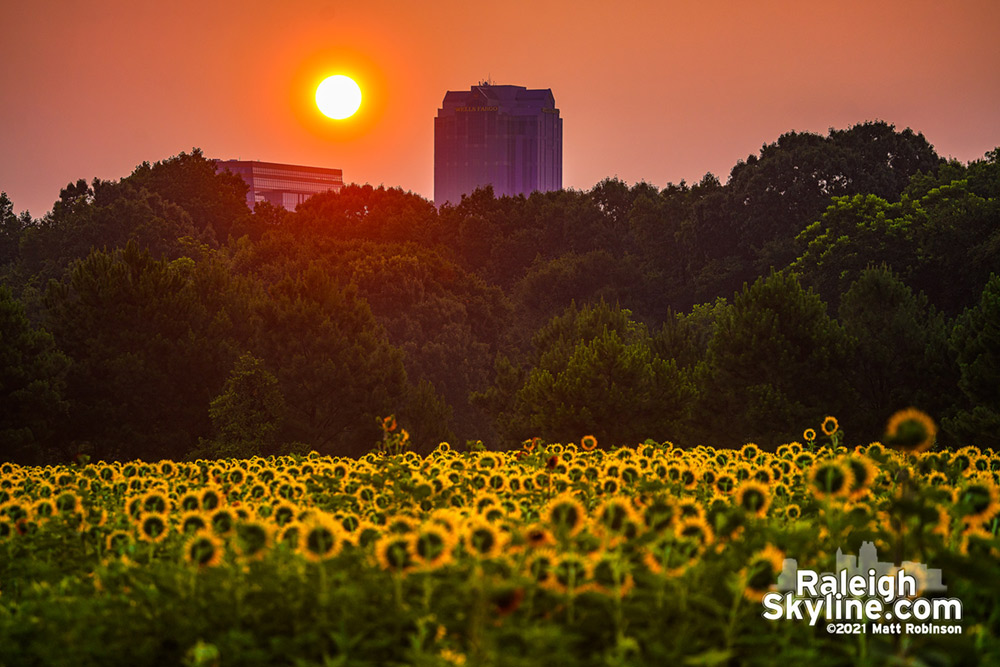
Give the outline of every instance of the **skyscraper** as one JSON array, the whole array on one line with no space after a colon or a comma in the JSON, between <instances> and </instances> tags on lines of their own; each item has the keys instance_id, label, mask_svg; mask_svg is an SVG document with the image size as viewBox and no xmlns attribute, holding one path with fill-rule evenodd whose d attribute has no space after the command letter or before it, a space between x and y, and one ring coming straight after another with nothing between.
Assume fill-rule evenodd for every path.
<instances>
[{"instance_id":1,"label":"skyscraper","mask_svg":"<svg viewBox=\"0 0 1000 667\"><path fill-rule=\"evenodd\" d=\"M300 203L314 194L329 191L339 192L343 185L342 169L291 165L257 161L225 160L215 160L216 171L227 170L241 177L249 187L247 194L247 204L252 209L257 202L265 201L293 212Z\"/></svg>"},{"instance_id":2,"label":"skyscraper","mask_svg":"<svg viewBox=\"0 0 1000 667\"><path fill-rule=\"evenodd\" d=\"M439 206L445 202L458 203L462 196L481 186L492 185L496 196L526 194L562 189L562 123L551 89L530 90L522 86L481 83L465 91L448 91L435 119L435 204Z\"/></svg>"}]
</instances>

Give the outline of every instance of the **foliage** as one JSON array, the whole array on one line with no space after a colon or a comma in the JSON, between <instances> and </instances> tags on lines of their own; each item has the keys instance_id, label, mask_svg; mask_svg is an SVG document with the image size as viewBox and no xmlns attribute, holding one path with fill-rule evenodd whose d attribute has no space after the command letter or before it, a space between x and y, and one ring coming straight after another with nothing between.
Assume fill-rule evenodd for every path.
<instances>
[{"instance_id":1,"label":"foliage","mask_svg":"<svg viewBox=\"0 0 1000 667\"><path fill-rule=\"evenodd\" d=\"M922 135L878 121L819 134L788 132L733 167L725 184L710 173L691 185L604 180L590 189L496 198L487 186L442 209L402 189L353 185L309 199L295 213L264 204L248 209L242 179L221 171L197 149L137 169L120 181L80 180L64 187L52 211L38 219L14 215L11 201L0 194L0 279L20 302L32 327L48 330L72 363L66 374L67 417L45 438L44 456L58 461L83 451L105 457L186 456L205 443L234 448L241 435L220 438L209 414L239 356L248 352L274 374L285 403L285 419L266 452L309 447L332 453L362 452L376 440L375 414L396 414L421 453L445 439L511 447L537 428L559 440L590 433L628 438L653 432L681 443L738 441L756 432L773 442L799 421L834 407L852 433L877 433L880 412L913 403L928 405L946 417L942 438L950 443L993 429L987 399L948 390L963 372L950 345L952 318L976 304L991 274L1000 273L1000 148L969 164L941 161ZM566 336L563 343L538 339L568 307L595 308L615 303L639 329L615 326ZM815 291L836 320L822 318L791 289L773 305L737 306L733 294L767 276L771 268ZM126 271L98 267L91 253L120 258L129 247L147 259ZM870 297L890 310L889 326L877 326L879 310L866 306ZM895 279L871 282L865 272L883 264ZM798 333L765 341L780 313L779 331ZM714 417L721 404L733 413L727 425ZM15 428L30 428L28 412Z\"/></svg>"},{"instance_id":2,"label":"foliage","mask_svg":"<svg viewBox=\"0 0 1000 667\"><path fill-rule=\"evenodd\" d=\"M0 285L0 459L29 463L41 463L50 454L60 420L66 416L67 405L64 399L66 373L69 366L69 359L57 349L51 334L32 325L27 318L21 305L6 286Z\"/></svg>"},{"instance_id":3,"label":"foliage","mask_svg":"<svg viewBox=\"0 0 1000 667\"><path fill-rule=\"evenodd\" d=\"M788 443L767 454L751 443L737 451L703 447L680 451L667 443L603 449L592 436L566 444L530 442L517 452L456 452L443 443L425 458L406 451L350 459L317 455L188 462L133 462L41 467L0 466L0 645L3 664L157 664L548 665L556 654L565 665L747 664L875 665L920 660L942 665L993 664L1000 656L996 627L998 493L995 454L969 447L956 451L895 451L878 444L846 448L834 418L826 418L809 444ZM769 621L762 618L761 596L775 589L783 558L796 558L798 567L835 573L838 553L857 554L867 541L884 560L919 562L941 570L948 596L962 603L961 634L885 634L878 620L867 620L864 635L840 636L805 619ZM927 436L926 414L907 410L903 421ZM402 435L391 417L377 424L388 442ZM52 628L75 648L52 641Z\"/></svg>"},{"instance_id":4,"label":"foliage","mask_svg":"<svg viewBox=\"0 0 1000 667\"><path fill-rule=\"evenodd\" d=\"M285 401L274 375L265 368L262 360L245 353L237 361L219 396L213 399L209 405L209 416L213 423L214 441L208 445L208 456L215 458L246 457L266 454L273 451L286 409Z\"/></svg>"},{"instance_id":5,"label":"foliage","mask_svg":"<svg viewBox=\"0 0 1000 667\"><path fill-rule=\"evenodd\" d=\"M672 359L664 359L655 355L651 338L644 325L634 322L628 310L613 308L603 303L578 309L575 305L534 334L531 362L518 385L498 384L478 398L485 404L501 410L497 425L508 441L522 439L534 432L549 440L570 439L591 432L598 437L626 441L651 433L664 434L687 415L693 396L693 388ZM499 360L501 367L510 365L509 361Z\"/></svg>"},{"instance_id":6,"label":"foliage","mask_svg":"<svg viewBox=\"0 0 1000 667\"><path fill-rule=\"evenodd\" d=\"M971 437L984 446L995 447L1000 445L1000 440L992 429L994 425L1000 426L1000 277L993 275L975 307L969 309L957 320L952 334L951 343L956 354L960 376L958 384L966 400L954 418L945 422L945 428L958 437Z\"/></svg>"},{"instance_id":7,"label":"foliage","mask_svg":"<svg viewBox=\"0 0 1000 667\"><path fill-rule=\"evenodd\" d=\"M802 287L793 275L773 273L745 287L714 320L715 331L698 372L699 405L695 428L700 429L702 438L730 446L749 440L772 445L782 438L791 438L796 424L816 418L831 406L846 407L855 403L844 374L849 352L849 338L841 325L828 315L826 306L815 293ZM727 415L723 424L711 417L718 414Z\"/></svg>"},{"instance_id":8,"label":"foliage","mask_svg":"<svg viewBox=\"0 0 1000 667\"><path fill-rule=\"evenodd\" d=\"M245 335L247 314L235 296L237 287L210 262L195 263L192 259L158 260L132 242L124 248L110 252L94 251L84 260L77 262L61 282L52 281L46 294L46 323L58 346L74 361L67 376L66 397L70 404L68 424L74 450L103 458L130 458L140 456L183 456L199 437L209 435L208 401L217 393L234 358L235 337Z\"/></svg>"},{"instance_id":9,"label":"foliage","mask_svg":"<svg viewBox=\"0 0 1000 667\"><path fill-rule=\"evenodd\" d=\"M878 268L870 267L861 273L841 299L838 318L851 340L851 354L844 367L859 398L851 424L858 435L875 439L879 437L884 415L916 403L940 411L947 407L947 396L958 380L955 361L948 347L949 326L944 317L931 305L923 293L916 294L884 265Z\"/></svg>"}]
</instances>

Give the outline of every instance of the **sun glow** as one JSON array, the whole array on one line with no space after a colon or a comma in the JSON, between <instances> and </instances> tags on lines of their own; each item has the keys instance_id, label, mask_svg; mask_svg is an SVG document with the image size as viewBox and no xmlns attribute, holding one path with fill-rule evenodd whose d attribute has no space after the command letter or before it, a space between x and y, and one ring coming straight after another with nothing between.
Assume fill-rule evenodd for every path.
<instances>
[{"instance_id":1,"label":"sun glow","mask_svg":"<svg viewBox=\"0 0 1000 667\"><path fill-rule=\"evenodd\" d=\"M361 90L357 83L349 77L344 75L334 75L323 80L316 89L315 99L317 106L322 113L328 117L337 120L342 120L348 118L356 113L360 107L362 100Z\"/></svg>"}]
</instances>

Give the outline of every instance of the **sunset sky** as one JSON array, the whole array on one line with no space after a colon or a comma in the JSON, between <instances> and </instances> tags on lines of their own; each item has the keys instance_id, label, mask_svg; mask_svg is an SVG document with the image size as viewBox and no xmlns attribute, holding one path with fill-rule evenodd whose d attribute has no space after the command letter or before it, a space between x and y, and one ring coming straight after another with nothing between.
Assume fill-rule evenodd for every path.
<instances>
[{"instance_id":1,"label":"sunset sky","mask_svg":"<svg viewBox=\"0 0 1000 667\"><path fill-rule=\"evenodd\" d=\"M0 189L8 193L17 212L28 208L36 218L50 209L62 186L79 178L116 179L128 175L139 162L160 160L198 146L208 157L249 159L343 168L345 181L395 186L433 197L433 119L446 91L465 89L483 79L552 90L564 121L564 186L586 190L607 176L664 186L668 182L697 181L709 170L725 181L733 164L790 129L820 133L876 118L922 132L941 155L969 162L1000 144L1000 1L972 0L949 3L912 0L837 2L784 1L521 1L477 3L466 0L332 2L317 0L274 2L103 0L77 3L37 0L0 5L0 80L4 102L0 107ZM316 84L337 72L355 77L366 95L360 113L346 122L321 117L312 100Z\"/></svg>"}]
</instances>

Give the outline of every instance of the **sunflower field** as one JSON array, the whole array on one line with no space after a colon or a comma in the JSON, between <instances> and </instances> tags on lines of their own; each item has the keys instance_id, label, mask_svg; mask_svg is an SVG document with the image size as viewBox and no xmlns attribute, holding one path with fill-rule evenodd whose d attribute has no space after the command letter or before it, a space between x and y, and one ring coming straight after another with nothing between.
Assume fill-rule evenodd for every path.
<instances>
[{"instance_id":1,"label":"sunflower field","mask_svg":"<svg viewBox=\"0 0 1000 667\"><path fill-rule=\"evenodd\" d=\"M770 453L751 443L740 449L676 448L668 442L604 449L590 436L577 443L526 442L520 451L455 450L444 442L425 457L406 451L406 434L386 419L384 446L358 459L304 456L216 460L106 463L35 467L0 464L0 664L287 665L457 665L1000 664L998 533L1000 455L973 447L951 451L931 451L920 415L903 414L885 442L847 447L833 417ZM854 554L865 541L896 562L915 561L941 570L948 596L962 601L961 634L830 634L825 622L770 621L762 617L762 597L774 588L785 556L818 571L834 571L837 550Z\"/></svg>"}]
</instances>

